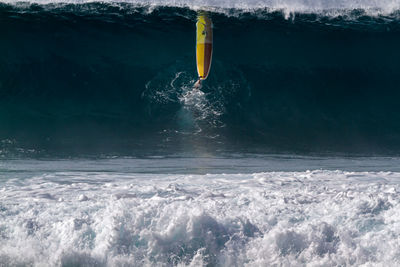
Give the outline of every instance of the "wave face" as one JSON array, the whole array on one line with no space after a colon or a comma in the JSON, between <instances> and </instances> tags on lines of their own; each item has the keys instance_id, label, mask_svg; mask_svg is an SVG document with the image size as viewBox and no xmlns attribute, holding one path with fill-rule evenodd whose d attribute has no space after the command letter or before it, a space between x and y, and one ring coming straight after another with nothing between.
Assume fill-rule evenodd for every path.
<instances>
[{"instance_id":1,"label":"wave face","mask_svg":"<svg viewBox=\"0 0 400 267\"><path fill-rule=\"evenodd\" d=\"M400 75L400 33L399 2L394 1L212 1L206 2L214 24L214 52L211 72L201 91L194 91L192 86L196 79L195 54L195 30L196 10L201 8L200 2L177 1L85 3L81 1L68 1L62 4L55 1L8 2L0 5L0 125L0 154L4 156L38 153L81 154L117 153L130 154L134 151L222 151L226 150L335 152L342 153L398 153L400 149L400 109L398 104Z\"/></svg>"},{"instance_id":2,"label":"wave face","mask_svg":"<svg viewBox=\"0 0 400 267\"><path fill-rule=\"evenodd\" d=\"M143 166L144 162L131 160L75 161L12 160L6 162L1 171L0 238L0 262L5 266L244 266L300 265L331 266L341 265L358 266L382 265L395 267L399 260L400 172L338 171L319 170L313 171L280 171L276 172L219 174L168 174L134 173L137 167ZM171 171L171 162L149 160L151 168L164 167ZM207 159L194 159L192 164L197 167ZM182 169L181 162L187 163L187 159L175 160L175 165ZM232 160L227 160L226 168L231 168ZM215 165L215 159L209 159L209 164ZM303 160L293 160L303 165ZM387 169L389 158L384 165Z\"/></svg>"}]
</instances>

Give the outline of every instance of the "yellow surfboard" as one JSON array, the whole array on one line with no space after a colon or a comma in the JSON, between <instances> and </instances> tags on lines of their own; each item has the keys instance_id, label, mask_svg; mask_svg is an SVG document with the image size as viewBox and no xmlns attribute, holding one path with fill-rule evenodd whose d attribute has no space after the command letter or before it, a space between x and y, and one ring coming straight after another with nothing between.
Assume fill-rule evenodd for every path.
<instances>
[{"instance_id":1,"label":"yellow surfboard","mask_svg":"<svg viewBox=\"0 0 400 267\"><path fill-rule=\"evenodd\" d=\"M208 16L204 14L199 14L196 25L197 30L196 47L196 52L197 68L199 80L205 80L208 76L210 70L212 58L213 42L212 21Z\"/></svg>"}]
</instances>

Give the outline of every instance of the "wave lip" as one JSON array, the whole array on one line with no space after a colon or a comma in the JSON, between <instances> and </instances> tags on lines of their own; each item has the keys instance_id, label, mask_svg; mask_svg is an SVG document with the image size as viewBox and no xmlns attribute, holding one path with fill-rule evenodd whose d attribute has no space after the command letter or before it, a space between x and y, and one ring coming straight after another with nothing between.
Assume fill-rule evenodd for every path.
<instances>
[{"instance_id":1,"label":"wave lip","mask_svg":"<svg viewBox=\"0 0 400 267\"><path fill-rule=\"evenodd\" d=\"M115 5L122 4L129 4L133 6L149 7L153 8L158 7L172 7L189 8L193 10L206 10L215 12L219 12L227 14L239 14L245 12L257 12L257 10L268 10L269 12L280 11L289 16L291 14L320 14L332 16L340 16L348 14L351 11L357 10L362 11L367 15L373 16L382 15L389 15L394 13L400 9L400 0L384 0L380 1L368 0L365 1L357 0L348 1L344 0L332 0L328 1L320 0L262 0L264 1L252 0L243 1L237 0L205 0L149 0L108 0L104 1L88 0L30 0L26 1L12 0L6 0L2 3L17 5L26 4L55 5L60 4L78 4L99 3Z\"/></svg>"}]
</instances>

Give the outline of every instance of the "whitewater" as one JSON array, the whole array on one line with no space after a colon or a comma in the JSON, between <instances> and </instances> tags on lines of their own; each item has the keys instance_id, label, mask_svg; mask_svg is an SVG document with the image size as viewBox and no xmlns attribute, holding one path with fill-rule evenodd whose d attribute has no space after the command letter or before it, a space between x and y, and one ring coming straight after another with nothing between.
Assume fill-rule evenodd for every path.
<instances>
[{"instance_id":1,"label":"whitewater","mask_svg":"<svg viewBox=\"0 0 400 267\"><path fill-rule=\"evenodd\" d=\"M167 157L83 160L14 160L1 162L0 203L0 266L269 266L273 265L286 266L394 266L399 264L400 206L400 175L397 158L331 158L254 155L250 157L191 158ZM333 170L337 165L344 170Z\"/></svg>"},{"instance_id":2,"label":"whitewater","mask_svg":"<svg viewBox=\"0 0 400 267\"><path fill-rule=\"evenodd\" d=\"M342 0L262 0L248 0L244 1L236 0L154 0L108 0L104 1L88 0L31 0L27 1L13 0L5 0L4 3L9 3L13 4L18 3L55 4L60 3L78 4L99 2L104 3L111 3L115 4L122 3L126 3L145 6L153 6L188 7L194 10L213 10L213 11L225 9L253 10L256 9L283 10L288 13L298 12L299 13L313 13L330 10L348 10L361 9L377 14L388 14L400 9L400 1L396 0L383 0L379 1L371 0L354 0L350 1Z\"/></svg>"}]
</instances>

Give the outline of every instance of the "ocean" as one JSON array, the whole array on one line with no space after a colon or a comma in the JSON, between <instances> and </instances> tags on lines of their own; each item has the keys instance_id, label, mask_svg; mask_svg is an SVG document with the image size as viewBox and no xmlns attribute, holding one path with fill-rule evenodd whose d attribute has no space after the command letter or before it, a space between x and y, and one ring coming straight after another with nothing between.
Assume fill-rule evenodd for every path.
<instances>
[{"instance_id":1,"label":"ocean","mask_svg":"<svg viewBox=\"0 0 400 267\"><path fill-rule=\"evenodd\" d=\"M280 0L193 0L129 0L125 1L53 0L19 1L8 0L0 2L0 266L395 266L400 264L400 91L400 1ZM209 76L200 90L192 88L196 80L196 18L204 10L213 22L213 60Z\"/></svg>"}]
</instances>

